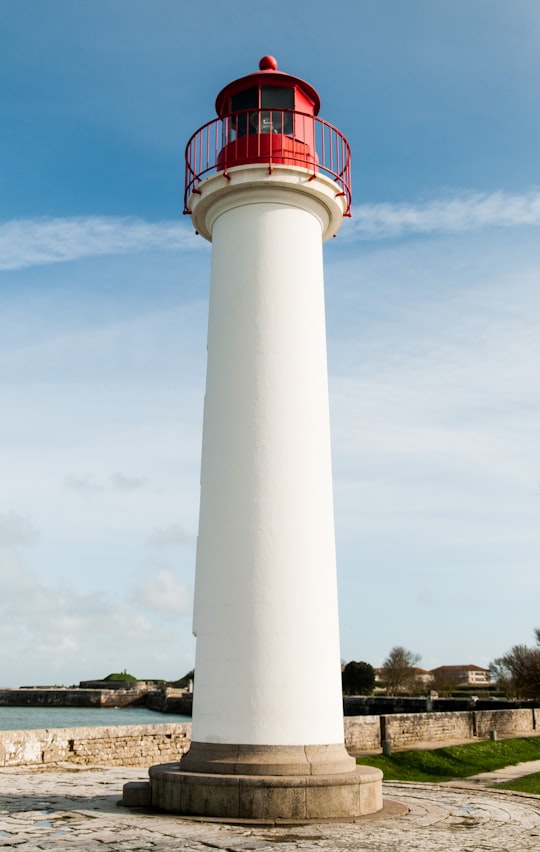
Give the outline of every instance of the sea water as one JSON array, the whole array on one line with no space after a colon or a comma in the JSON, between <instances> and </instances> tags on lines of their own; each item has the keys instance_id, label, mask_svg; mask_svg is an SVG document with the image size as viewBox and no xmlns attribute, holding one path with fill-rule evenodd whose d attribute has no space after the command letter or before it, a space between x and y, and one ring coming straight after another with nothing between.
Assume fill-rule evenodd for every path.
<instances>
[{"instance_id":1,"label":"sea water","mask_svg":"<svg viewBox=\"0 0 540 852\"><path fill-rule=\"evenodd\" d=\"M191 722L191 717L177 714L156 712L143 708L80 708L43 706L37 707L22 707L0 706L0 730L22 730L85 727L102 727L124 725L138 725Z\"/></svg>"}]
</instances>

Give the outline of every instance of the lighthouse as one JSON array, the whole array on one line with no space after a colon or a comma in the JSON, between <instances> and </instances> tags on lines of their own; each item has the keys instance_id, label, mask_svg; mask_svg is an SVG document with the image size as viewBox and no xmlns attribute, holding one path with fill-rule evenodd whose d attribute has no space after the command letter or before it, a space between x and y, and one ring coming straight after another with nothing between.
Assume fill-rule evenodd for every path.
<instances>
[{"instance_id":1,"label":"lighthouse","mask_svg":"<svg viewBox=\"0 0 540 852\"><path fill-rule=\"evenodd\" d=\"M185 210L199 235L212 243L207 375L203 425L200 512L197 551L193 629L196 640L195 682L191 747L178 763L150 768L151 803L158 808L182 814L229 819L307 820L359 816L382 808L380 771L357 766L344 747L324 303L323 243L336 234L351 205L349 145L342 133L319 117L320 98L311 84L280 70L273 56L261 58L258 70L226 85L216 98L217 117L196 131L186 148Z\"/></svg>"}]
</instances>

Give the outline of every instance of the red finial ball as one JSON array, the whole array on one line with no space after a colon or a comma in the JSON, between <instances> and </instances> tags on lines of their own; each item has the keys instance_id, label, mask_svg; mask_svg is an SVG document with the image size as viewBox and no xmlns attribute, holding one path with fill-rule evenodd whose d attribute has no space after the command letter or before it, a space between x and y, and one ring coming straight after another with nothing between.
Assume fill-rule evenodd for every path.
<instances>
[{"instance_id":1,"label":"red finial ball","mask_svg":"<svg viewBox=\"0 0 540 852\"><path fill-rule=\"evenodd\" d=\"M278 67L277 61L272 55L268 55L261 58L259 62L259 68L261 71L265 70L269 70L276 71Z\"/></svg>"}]
</instances>

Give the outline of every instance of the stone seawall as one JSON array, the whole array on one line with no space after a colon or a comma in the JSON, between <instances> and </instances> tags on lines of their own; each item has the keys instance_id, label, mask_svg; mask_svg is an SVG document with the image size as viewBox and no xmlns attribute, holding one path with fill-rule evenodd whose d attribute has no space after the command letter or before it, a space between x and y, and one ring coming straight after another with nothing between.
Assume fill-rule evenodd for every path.
<instances>
[{"instance_id":1,"label":"stone seawall","mask_svg":"<svg viewBox=\"0 0 540 852\"><path fill-rule=\"evenodd\" d=\"M0 731L0 767L23 765L36 765L66 763L81 765L97 765L148 766L154 763L176 762L188 748L191 740L191 723L174 724L73 728L63 728L42 730Z\"/></svg>"},{"instance_id":2,"label":"stone seawall","mask_svg":"<svg viewBox=\"0 0 540 852\"><path fill-rule=\"evenodd\" d=\"M145 766L178 761L191 743L191 723L176 723L124 726L49 729L45 730L0 731L0 767L68 763L80 765L102 765ZM384 740L389 741L393 748L406 748L419 743L429 743L435 746L439 743L460 740L476 741L489 737L494 730L499 737L537 735L540 731L540 709L501 710L435 713L396 714L384 716L345 717L345 745L351 753L380 751Z\"/></svg>"},{"instance_id":3,"label":"stone seawall","mask_svg":"<svg viewBox=\"0 0 540 852\"><path fill-rule=\"evenodd\" d=\"M0 706L48 706L71 707L110 707L145 706L148 692L148 688L112 689L45 688L0 689Z\"/></svg>"},{"instance_id":4,"label":"stone seawall","mask_svg":"<svg viewBox=\"0 0 540 852\"><path fill-rule=\"evenodd\" d=\"M141 681L131 685L116 684L110 688L103 687L103 682L85 682L84 688L36 688L0 689L0 706L44 706L67 707L118 707L139 706L164 713L172 713L191 716L193 695L184 690L167 687L155 688Z\"/></svg>"}]
</instances>

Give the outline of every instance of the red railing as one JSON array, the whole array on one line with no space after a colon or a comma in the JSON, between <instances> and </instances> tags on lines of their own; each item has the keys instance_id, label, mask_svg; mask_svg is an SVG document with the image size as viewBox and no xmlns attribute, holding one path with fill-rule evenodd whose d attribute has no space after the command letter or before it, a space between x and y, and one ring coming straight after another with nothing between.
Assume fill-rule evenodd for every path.
<instances>
[{"instance_id":1,"label":"red railing","mask_svg":"<svg viewBox=\"0 0 540 852\"><path fill-rule=\"evenodd\" d=\"M185 158L186 164L184 206L184 213L189 213L188 200L192 193L197 193L200 183L208 176L221 172L228 178L228 170L234 166L256 163L268 164L270 173L275 165L290 165L305 168L311 171L313 176L321 173L336 182L336 195L343 195L346 200L345 216L350 216L351 199L350 150L346 138L332 125L315 116L290 110L268 110L260 109L234 113L207 123L197 130L186 146Z\"/></svg>"}]
</instances>

